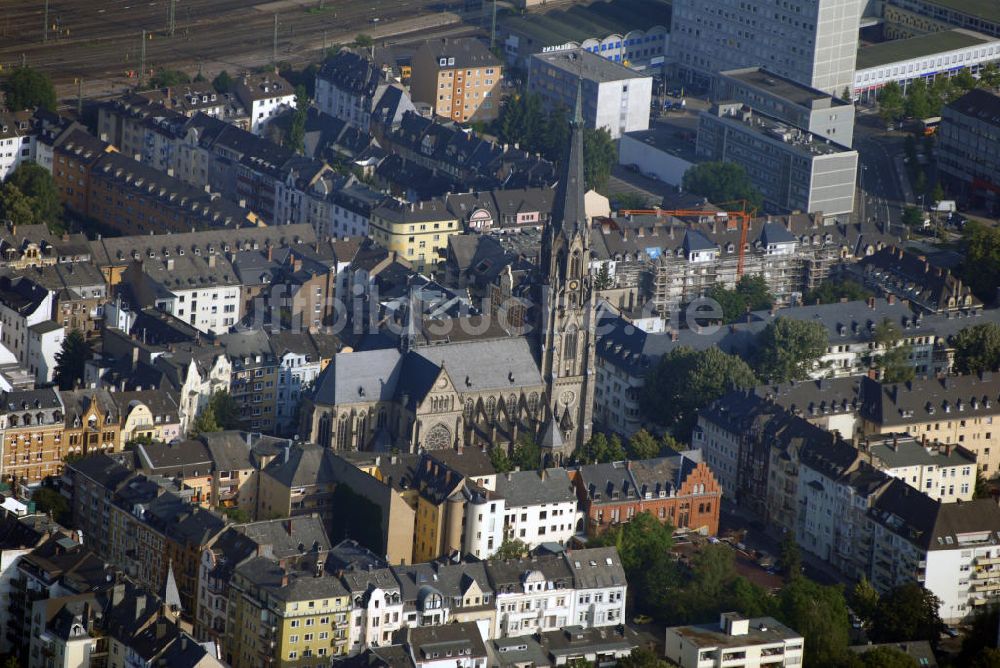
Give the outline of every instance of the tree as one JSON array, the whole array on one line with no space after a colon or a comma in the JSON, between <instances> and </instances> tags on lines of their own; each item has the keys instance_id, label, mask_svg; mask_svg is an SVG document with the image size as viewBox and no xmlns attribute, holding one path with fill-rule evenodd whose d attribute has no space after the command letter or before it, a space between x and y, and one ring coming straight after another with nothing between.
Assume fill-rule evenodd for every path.
<instances>
[{"instance_id":1,"label":"tree","mask_svg":"<svg viewBox=\"0 0 1000 668\"><path fill-rule=\"evenodd\" d=\"M935 595L916 582L910 582L899 586L883 595L879 600L869 633L870 638L874 641L880 643L926 640L936 647L940 634L944 627L938 614L939 600Z\"/></svg>"},{"instance_id":2,"label":"tree","mask_svg":"<svg viewBox=\"0 0 1000 668\"><path fill-rule=\"evenodd\" d=\"M300 85L296 87L296 107L293 113L291 125L289 132L289 144L290 148L300 154L304 152L305 148L304 143L305 129L309 106L309 99L304 86Z\"/></svg>"},{"instance_id":3,"label":"tree","mask_svg":"<svg viewBox=\"0 0 1000 668\"><path fill-rule=\"evenodd\" d=\"M908 206L904 208L901 219L903 224L911 228L921 227L923 224L924 216L920 209L912 206Z\"/></svg>"},{"instance_id":4,"label":"tree","mask_svg":"<svg viewBox=\"0 0 1000 668\"><path fill-rule=\"evenodd\" d=\"M609 266L607 262L603 262L594 278L594 289L597 291L607 290L614 286L614 278L610 275Z\"/></svg>"},{"instance_id":5,"label":"tree","mask_svg":"<svg viewBox=\"0 0 1000 668\"><path fill-rule=\"evenodd\" d=\"M221 431L222 429L217 420L213 405L209 402L196 416L191 428L191 434L194 436L201 434Z\"/></svg>"},{"instance_id":6,"label":"tree","mask_svg":"<svg viewBox=\"0 0 1000 668\"><path fill-rule=\"evenodd\" d=\"M604 463L624 460L626 456L620 440L617 434L613 434L610 439L601 432L595 432L590 439L574 452L573 459L580 463Z\"/></svg>"},{"instance_id":7,"label":"tree","mask_svg":"<svg viewBox=\"0 0 1000 668\"><path fill-rule=\"evenodd\" d=\"M223 94L231 92L234 82L232 78L226 70L222 70L212 81L212 86L218 93Z\"/></svg>"},{"instance_id":8,"label":"tree","mask_svg":"<svg viewBox=\"0 0 1000 668\"><path fill-rule=\"evenodd\" d=\"M51 81L47 75L28 67L21 67L14 70L2 85L7 108L11 111L18 111L37 107L55 112L57 101L55 90Z\"/></svg>"},{"instance_id":9,"label":"tree","mask_svg":"<svg viewBox=\"0 0 1000 668\"><path fill-rule=\"evenodd\" d=\"M70 512L69 504L66 498L57 491L49 487L40 487L34 491L31 498L35 505L36 512L43 514L51 513L53 518L62 525L68 523Z\"/></svg>"},{"instance_id":10,"label":"tree","mask_svg":"<svg viewBox=\"0 0 1000 668\"><path fill-rule=\"evenodd\" d=\"M784 536L780 545L779 565L787 582L793 578L801 576L802 566L802 560L799 546L792 532L788 532Z\"/></svg>"},{"instance_id":11,"label":"tree","mask_svg":"<svg viewBox=\"0 0 1000 668\"><path fill-rule=\"evenodd\" d=\"M150 86L154 88L163 88L176 86L190 83L191 80L189 75L182 71L178 70L164 68L157 70L150 79Z\"/></svg>"},{"instance_id":12,"label":"tree","mask_svg":"<svg viewBox=\"0 0 1000 668\"><path fill-rule=\"evenodd\" d=\"M673 528L668 524L661 524L650 512L641 512L624 524L614 525L602 534L590 539L587 545L591 547L615 546L618 550L636 607L642 611L661 612L670 588L678 583L675 564L669 553L673 543Z\"/></svg>"},{"instance_id":13,"label":"tree","mask_svg":"<svg viewBox=\"0 0 1000 668\"><path fill-rule=\"evenodd\" d=\"M513 470L513 466L510 461L505 447L498 445L494 445L489 451L490 461L497 473L506 473Z\"/></svg>"},{"instance_id":14,"label":"tree","mask_svg":"<svg viewBox=\"0 0 1000 668\"><path fill-rule=\"evenodd\" d=\"M585 128L583 137L584 151L584 177L587 190L605 191L613 166L617 160L617 152L613 141L608 131L604 128L595 129Z\"/></svg>"},{"instance_id":15,"label":"tree","mask_svg":"<svg viewBox=\"0 0 1000 668\"><path fill-rule=\"evenodd\" d=\"M501 560L518 559L524 556L528 553L529 549L526 543L516 538L505 538L493 555L492 559Z\"/></svg>"},{"instance_id":16,"label":"tree","mask_svg":"<svg viewBox=\"0 0 1000 668\"><path fill-rule=\"evenodd\" d=\"M977 499L990 498L992 495L992 490L985 477L983 476L981 471L977 470L976 473L976 478L974 488L974 498Z\"/></svg>"},{"instance_id":17,"label":"tree","mask_svg":"<svg viewBox=\"0 0 1000 668\"><path fill-rule=\"evenodd\" d=\"M520 436L512 454L511 463L522 470L535 470L540 468L542 464L541 451L537 443L530 437L524 435Z\"/></svg>"},{"instance_id":18,"label":"tree","mask_svg":"<svg viewBox=\"0 0 1000 668\"><path fill-rule=\"evenodd\" d=\"M846 85L841 94L841 98L842 100L854 102L854 97L852 89L850 85Z\"/></svg>"},{"instance_id":19,"label":"tree","mask_svg":"<svg viewBox=\"0 0 1000 668\"><path fill-rule=\"evenodd\" d=\"M661 443L647 431L645 429L641 429L630 437L626 449L627 454L629 459L636 460L650 459L656 457L660 454L661 447Z\"/></svg>"},{"instance_id":20,"label":"tree","mask_svg":"<svg viewBox=\"0 0 1000 668\"><path fill-rule=\"evenodd\" d=\"M877 349L884 351L873 358L874 366L881 372L882 381L888 383L897 383L912 380L915 375L915 370L909 362L909 346L900 346L902 336L898 327L888 317L874 327L874 340Z\"/></svg>"},{"instance_id":21,"label":"tree","mask_svg":"<svg viewBox=\"0 0 1000 668\"><path fill-rule=\"evenodd\" d=\"M636 647L628 656L618 660L617 663L618 668L669 668L669 664L648 648L644 647Z\"/></svg>"},{"instance_id":22,"label":"tree","mask_svg":"<svg viewBox=\"0 0 1000 668\"><path fill-rule=\"evenodd\" d=\"M825 281L815 288L804 295L802 300L804 305L837 303L843 300L849 301L866 300L874 294L855 281L848 279L842 280L829 280Z\"/></svg>"},{"instance_id":23,"label":"tree","mask_svg":"<svg viewBox=\"0 0 1000 668\"><path fill-rule=\"evenodd\" d=\"M754 187L744 168L740 164L729 162L705 162L693 166L686 171L681 182L684 190L706 198L711 202L720 203L738 200L746 200L752 208L760 209L762 205L762 196Z\"/></svg>"},{"instance_id":24,"label":"tree","mask_svg":"<svg viewBox=\"0 0 1000 668\"><path fill-rule=\"evenodd\" d=\"M945 194L943 186L940 181L935 181L934 185L930 190L929 197L931 201L936 203L941 201L945 198Z\"/></svg>"},{"instance_id":25,"label":"tree","mask_svg":"<svg viewBox=\"0 0 1000 668\"><path fill-rule=\"evenodd\" d=\"M890 646L879 646L856 653L848 653L839 664L839 668L918 668L918 664L915 659L896 647Z\"/></svg>"},{"instance_id":26,"label":"tree","mask_svg":"<svg viewBox=\"0 0 1000 668\"><path fill-rule=\"evenodd\" d=\"M683 452L687 450L687 446L676 439L669 433L665 433L662 438L661 455L665 452Z\"/></svg>"},{"instance_id":27,"label":"tree","mask_svg":"<svg viewBox=\"0 0 1000 668\"><path fill-rule=\"evenodd\" d=\"M366 49L370 48L375 44L373 39L369 34L361 33L356 35L353 43L355 47Z\"/></svg>"},{"instance_id":28,"label":"tree","mask_svg":"<svg viewBox=\"0 0 1000 668\"><path fill-rule=\"evenodd\" d=\"M983 648L974 656L969 664L969 668L1000 668L1000 650L993 648Z\"/></svg>"},{"instance_id":29,"label":"tree","mask_svg":"<svg viewBox=\"0 0 1000 668\"><path fill-rule=\"evenodd\" d=\"M889 122L897 118L902 114L904 103L904 98L902 90L898 83L893 81L885 85L878 93L877 99L880 117L885 121Z\"/></svg>"},{"instance_id":30,"label":"tree","mask_svg":"<svg viewBox=\"0 0 1000 668\"><path fill-rule=\"evenodd\" d=\"M990 62L980 68L980 84L989 88L995 88L1000 86L1000 67L998 67L996 63Z\"/></svg>"},{"instance_id":31,"label":"tree","mask_svg":"<svg viewBox=\"0 0 1000 668\"><path fill-rule=\"evenodd\" d=\"M70 390L83 381L85 365L91 356L91 350L83 334L78 329L72 329L64 339L61 351L55 354L56 366L54 373L54 382L63 390Z\"/></svg>"},{"instance_id":32,"label":"tree","mask_svg":"<svg viewBox=\"0 0 1000 668\"><path fill-rule=\"evenodd\" d=\"M965 257L961 270L961 276L966 283L981 300L990 304L995 300L997 286L1000 285L1000 228L994 228L975 221L971 221L966 225L963 237Z\"/></svg>"},{"instance_id":33,"label":"tree","mask_svg":"<svg viewBox=\"0 0 1000 668\"><path fill-rule=\"evenodd\" d=\"M797 577L784 587L778 597L778 619L802 634L805 640L805 655L803 664L809 666L833 666L844 654L848 645L850 625L846 602L840 586L823 586L807 578Z\"/></svg>"},{"instance_id":34,"label":"tree","mask_svg":"<svg viewBox=\"0 0 1000 668\"><path fill-rule=\"evenodd\" d=\"M58 226L61 222L63 213L63 206L60 200L58 189L54 182L51 172L36 163L30 161L21 163L18 167L8 178L6 182L20 190L30 201L35 220L49 225L51 229Z\"/></svg>"},{"instance_id":35,"label":"tree","mask_svg":"<svg viewBox=\"0 0 1000 668\"><path fill-rule=\"evenodd\" d=\"M660 360L647 374L640 396L640 407L647 418L665 427L671 428L673 433L682 440L690 442L690 435L696 421L697 411L732 389L752 387L757 384L757 378L752 370L742 359L725 353L714 347L699 351L684 347L679 347L662 356Z\"/></svg>"},{"instance_id":36,"label":"tree","mask_svg":"<svg viewBox=\"0 0 1000 668\"><path fill-rule=\"evenodd\" d=\"M733 290L729 290L719 285L713 287L708 293L708 297L716 300L722 308L724 322L731 323L741 319L747 311L767 310L774 304L766 282L762 275L742 276Z\"/></svg>"},{"instance_id":37,"label":"tree","mask_svg":"<svg viewBox=\"0 0 1000 668\"><path fill-rule=\"evenodd\" d=\"M244 427L243 421L240 415L240 410L238 404L226 390L219 390L214 393L210 399L210 404L212 408L220 430L229 430L240 429Z\"/></svg>"},{"instance_id":38,"label":"tree","mask_svg":"<svg viewBox=\"0 0 1000 668\"><path fill-rule=\"evenodd\" d=\"M871 622L876 613L879 599L879 595L866 577L862 577L852 590L851 595L851 605L856 614L867 624Z\"/></svg>"},{"instance_id":39,"label":"tree","mask_svg":"<svg viewBox=\"0 0 1000 668\"><path fill-rule=\"evenodd\" d=\"M551 161L558 162L565 158L564 154L569 143L570 133L569 117L565 108L557 105L549 114L545 122L545 128L544 135L541 139L541 154Z\"/></svg>"},{"instance_id":40,"label":"tree","mask_svg":"<svg viewBox=\"0 0 1000 668\"><path fill-rule=\"evenodd\" d=\"M929 117L931 114L932 105L928 88L925 80L919 78L909 84L904 105L904 111L905 115L912 118L921 119Z\"/></svg>"},{"instance_id":41,"label":"tree","mask_svg":"<svg viewBox=\"0 0 1000 668\"><path fill-rule=\"evenodd\" d=\"M238 507L224 508L220 508L220 509L232 523L239 524L243 524L251 522L252 519L246 511Z\"/></svg>"},{"instance_id":42,"label":"tree","mask_svg":"<svg viewBox=\"0 0 1000 668\"><path fill-rule=\"evenodd\" d=\"M955 354L954 365L957 372L965 374L997 370L1000 366L1000 325L993 323L984 323L965 328L959 331L954 342Z\"/></svg>"},{"instance_id":43,"label":"tree","mask_svg":"<svg viewBox=\"0 0 1000 668\"><path fill-rule=\"evenodd\" d=\"M953 664L957 666L973 665L973 661L987 652L996 648L997 644L997 629L1000 624L1000 605L994 603L975 608L970 623L970 630L963 636L961 650L958 660ZM1000 661L993 666L1000 668Z\"/></svg>"},{"instance_id":44,"label":"tree","mask_svg":"<svg viewBox=\"0 0 1000 668\"><path fill-rule=\"evenodd\" d=\"M756 340L755 367L758 376L768 382L785 382L807 378L827 349L828 343L827 329L819 322L793 320L788 318L778 317L763 330Z\"/></svg>"},{"instance_id":45,"label":"tree","mask_svg":"<svg viewBox=\"0 0 1000 668\"><path fill-rule=\"evenodd\" d=\"M977 87L978 83L971 71L968 67L963 67L952 79L952 84L962 92L967 92Z\"/></svg>"},{"instance_id":46,"label":"tree","mask_svg":"<svg viewBox=\"0 0 1000 668\"><path fill-rule=\"evenodd\" d=\"M26 195L16 186L11 183L4 183L0 190L0 217L11 220L18 224L33 224L37 222L31 198Z\"/></svg>"}]
</instances>

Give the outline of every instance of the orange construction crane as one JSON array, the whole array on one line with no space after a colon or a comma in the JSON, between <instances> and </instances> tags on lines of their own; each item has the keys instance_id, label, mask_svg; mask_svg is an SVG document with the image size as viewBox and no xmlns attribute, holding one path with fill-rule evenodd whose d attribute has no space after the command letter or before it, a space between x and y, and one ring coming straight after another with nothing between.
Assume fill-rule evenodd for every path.
<instances>
[{"instance_id":1,"label":"orange construction crane","mask_svg":"<svg viewBox=\"0 0 1000 668\"><path fill-rule=\"evenodd\" d=\"M708 211L696 209L667 210L659 209L630 209L619 211L619 215L654 215L658 217L669 216L680 218L687 217L710 218L726 221L727 229L735 229L739 224L740 232L740 241L738 247L737 281L743 276L745 261L745 250L749 232L750 224L754 211L747 211L745 202L743 208L739 210L719 211Z\"/></svg>"}]
</instances>

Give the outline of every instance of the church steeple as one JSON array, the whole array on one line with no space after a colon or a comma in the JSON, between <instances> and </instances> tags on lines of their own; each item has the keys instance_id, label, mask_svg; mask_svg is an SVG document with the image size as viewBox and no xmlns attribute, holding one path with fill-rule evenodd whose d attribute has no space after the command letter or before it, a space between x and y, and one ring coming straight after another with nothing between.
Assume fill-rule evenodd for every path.
<instances>
[{"instance_id":1,"label":"church steeple","mask_svg":"<svg viewBox=\"0 0 1000 668\"><path fill-rule=\"evenodd\" d=\"M569 144L561 162L560 177L555 190L551 217L544 229L539 265L538 333L537 340L540 368L547 387L548 410L541 444L547 455L558 462L590 437L592 424L595 327L594 295L590 273L590 223L585 211L584 134L581 79L577 83L576 98L571 122Z\"/></svg>"},{"instance_id":2,"label":"church steeple","mask_svg":"<svg viewBox=\"0 0 1000 668\"><path fill-rule=\"evenodd\" d=\"M573 116L570 122L570 143L563 164L554 199L552 213L552 231L562 231L567 234L587 228L584 203L585 186L583 148L584 126L582 112L582 79L578 79Z\"/></svg>"}]
</instances>

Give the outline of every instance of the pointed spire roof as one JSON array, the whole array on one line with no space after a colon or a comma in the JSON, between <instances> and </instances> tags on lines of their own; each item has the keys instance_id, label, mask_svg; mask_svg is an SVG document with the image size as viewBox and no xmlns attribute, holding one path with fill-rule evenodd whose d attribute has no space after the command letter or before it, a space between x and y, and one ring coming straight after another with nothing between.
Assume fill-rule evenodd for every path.
<instances>
[{"instance_id":1,"label":"pointed spire roof","mask_svg":"<svg viewBox=\"0 0 1000 668\"><path fill-rule=\"evenodd\" d=\"M582 78L578 78L574 113L570 125L570 146L561 165L561 171L553 203L551 224L555 231L561 229L568 234L577 230L584 231L587 226L584 202L585 189L583 143L584 126L582 112Z\"/></svg>"},{"instance_id":2,"label":"pointed spire roof","mask_svg":"<svg viewBox=\"0 0 1000 668\"><path fill-rule=\"evenodd\" d=\"M171 560L168 566L168 571L164 588L164 594L163 599L166 606L179 612L182 610L181 602L179 594L179 590L175 578Z\"/></svg>"},{"instance_id":3,"label":"pointed spire roof","mask_svg":"<svg viewBox=\"0 0 1000 668\"><path fill-rule=\"evenodd\" d=\"M564 444L563 436L557 424L554 414L549 421L541 441L543 447L555 450L559 450Z\"/></svg>"}]
</instances>

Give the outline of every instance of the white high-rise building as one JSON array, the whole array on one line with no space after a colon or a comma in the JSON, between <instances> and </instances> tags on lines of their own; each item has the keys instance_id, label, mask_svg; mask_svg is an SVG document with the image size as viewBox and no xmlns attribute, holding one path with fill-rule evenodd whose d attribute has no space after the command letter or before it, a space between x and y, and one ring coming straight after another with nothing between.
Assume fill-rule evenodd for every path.
<instances>
[{"instance_id":1,"label":"white high-rise building","mask_svg":"<svg viewBox=\"0 0 1000 668\"><path fill-rule=\"evenodd\" d=\"M839 96L853 81L860 23L864 0L675 0L673 8L670 48L671 59L679 74L691 81L705 81L719 71L758 66L817 89Z\"/></svg>"}]
</instances>

